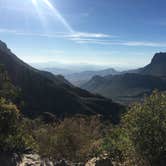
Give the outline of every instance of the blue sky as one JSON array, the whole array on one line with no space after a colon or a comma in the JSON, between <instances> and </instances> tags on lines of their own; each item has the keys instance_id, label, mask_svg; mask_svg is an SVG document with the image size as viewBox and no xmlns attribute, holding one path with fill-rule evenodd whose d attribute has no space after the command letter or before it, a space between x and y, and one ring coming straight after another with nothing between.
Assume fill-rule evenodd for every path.
<instances>
[{"instance_id":1,"label":"blue sky","mask_svg":"<svg viewBox=\"0 0 166 166\"><path fill-rule=\"evenodd\" d=\"M166 51L166 11L165 13L166 4L166 0L23 0L0 0L0 39L6 42L13 52L22 59L29 63L50 62L56 61L62 63L84 63L110 66L115 67L133 68L147 64L155 53L161 51Z\"/></svg>"}]
</instances>

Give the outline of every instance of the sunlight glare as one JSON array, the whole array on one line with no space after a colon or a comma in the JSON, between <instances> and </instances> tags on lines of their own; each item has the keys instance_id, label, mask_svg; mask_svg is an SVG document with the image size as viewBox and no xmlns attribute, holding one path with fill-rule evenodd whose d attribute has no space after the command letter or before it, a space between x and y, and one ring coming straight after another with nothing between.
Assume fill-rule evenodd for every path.
<instances>
[{"instance_id":1,"label":"sunlight glare","mask_svg":"<svg viewBox=\"0 0 166 166\"><path fill-rule=\"evenodd\" d=\"M44 2L49 8L53 13L55 17L57 17L66 28L70 33L74 33L74 30L73 29L61 14L56 7L55 7L51 4L49 0L43 0Z\"/></svg>"},{"instance_id":2,"label":"sunlight glare","mask_svg":"<svg viewBox=\"0 0 166 166\"><path fill-rule=\"evenodd\" d=\"M44 15L43 14L42 10L40 9L38 4L37 1L38 0L32 0L32 2L34 6L38 16L44 29L47 30L47 21Z\"/></svg>"},{"instance_id":3,"label":"sunlight glare","mask_svg":"<svg viewBox=\"0 0 166 166\"><path fill-rule=\"evenodd\" d=\"M37 5L37 0L32 0L32 2L36 7Z\"/></svg>"}]
</instances>

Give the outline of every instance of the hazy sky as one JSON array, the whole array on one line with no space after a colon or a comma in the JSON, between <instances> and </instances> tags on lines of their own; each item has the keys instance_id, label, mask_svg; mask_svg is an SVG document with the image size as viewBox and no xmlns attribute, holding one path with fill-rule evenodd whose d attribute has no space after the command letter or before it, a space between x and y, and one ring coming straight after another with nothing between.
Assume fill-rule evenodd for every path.
<instances>
[{"instance_id":1,"label":"hazy sky","mask_svg":"<svg viewBox=\"0 0 166 166\"><path fill-rule=\"evenodd\" d=\"M113 66L130 67L142 66L148 63L155 52L166 51L166 0L0 0L0 39L6 42L15 54L27 62L46 62L53 61L65 63L83 63L107 65Z\"/></svg>"}]
</instances>

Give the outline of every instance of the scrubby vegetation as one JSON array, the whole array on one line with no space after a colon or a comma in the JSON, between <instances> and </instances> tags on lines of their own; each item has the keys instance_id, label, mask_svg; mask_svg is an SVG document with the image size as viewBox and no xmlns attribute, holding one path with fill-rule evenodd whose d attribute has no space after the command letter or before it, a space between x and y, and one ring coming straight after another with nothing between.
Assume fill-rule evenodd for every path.
<instances>
[{"instance_id":1,"label":"scrubby vegetation","mask_svg":"<svg viewBox=\"0 0 166 166\"><path fill-rule=\"evenodd\" d=\"M165 165L166 161L166 144L165 140L166 136L166 93L160 93L156 91L150 96L146 98L144 102L142 103L133 104L128 112L123 116L122 121L120 125L113 129L113 133L111 131L104 141L104 147L110 155L116 161L124 163L127 165L139 165L156 166Z\"/></svg>"},{"instance_id":2,"label":"scrubby vegetation","mask_svg":"<svg viewBox=\"0 0 166 166\"><path fill-rule=\"evenodd\" d=\"M103 123L100 117L94 116L93 117L79 116L71 118L65 118L64 120L49 124L45 124L39 119L33 120L25 119L20 121L20 114L16 106L2 99L0 101L0 122L1 130L0 128L1 136L1 151L19 151L30 147L44 157L50 158L51 160L66 159L75 162L85 161L95 156L99 156L105 153L117 163L121 163L125 165L142 165L153 166L164 165L166 158L166 145L165 141L166 133L166 94L155 92L148 98L146 98L144 102L140 104L134 104L131 108L122 118L121 124L114 126L109 123Z\"/></svg>"},{"instance_id":3,"label":"scrubby vegetation","mask_svg":"<svg viewBox=\"0 0 166 166\"><path fill-rule=\"evenodd\" d=\"M71 118L66 118L62 121L59 122L55 124L42 124L30 131L30 135L31 133L35 139L37 144L38 144L38 152L41 156L49 158L52 160L65 159L69 160L76 162L85 161L90 158L99 154L101 150L101 145L103 126L100 121L99 118L95 117L75 117ZM33 128L32 120L31 123L28 124L29 128Z\"/></svg>"},{"instance_id":4,"label":"scrubby vegetation","mask_svg":"<svg viewBox=\"0 0 166 166\"><path fill-rule=\"evenodd\" d=\"M45 124L33 121L28 125L31 130L28 129L38 145L38 151L41 156L45 157L49 157L51 159L62 159L62 158L76 162L81 161L85 161L95 156L106 154L116 163L120 163L124 165L134 165L157 166L164 165L166 161L166 144L165 140L166 136L166 93L160 93L156 91L149 97L147 97L143 103L137 103L132 105L128 112L126 112L123 116L120 124L115 126L108 122L103 122L101 118L97 116L88 117L84 116L80 116L71 118L67 118L61 121L55 123L49 124Z\"/></svg>"},{"instance_id":5,"label":"scrubby vegetation","mask_svg":"<svg viewBox=\"0 0 166 166\"><path fill-rule=\"evenodd\" d=\"M40 156L54 160L65 159L74 162L84 162L95 156L101 156L105 154L114 161L115 164L120 165L125 165L129 166L133 165L142 166L142 165L149 166L163 166L166 162L166 140L165 142L166 134L166 93L162 93L155 91L151 96L146 98L142 103L133 104L127 112L122 116L121 121L117 126L108 121L103 121L102 117L98 116L81 116L65 117L67 118L48 121L43 121L44 118L33 119L24 118L15 104L12 104L13 98L9 96L1 96L4 98L0 98L0 152L25 153L27 150L33 152L40 154ZM5 92L7 90L1 87L1 92ZM47 116L51 116L48 113Z\"/></svg>"}]
</instances>

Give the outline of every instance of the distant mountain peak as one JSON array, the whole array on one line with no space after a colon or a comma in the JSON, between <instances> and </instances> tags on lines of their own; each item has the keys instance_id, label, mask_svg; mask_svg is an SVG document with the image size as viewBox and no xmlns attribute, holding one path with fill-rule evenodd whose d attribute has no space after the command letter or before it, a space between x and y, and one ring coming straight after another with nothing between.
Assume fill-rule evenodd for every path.
<instances>
[{"instance_id":1,"label":"distant mountain peak","mask_svg":"<svg viewBox=\"0 0 166 166\"><path fill-rule=\"evenodd\" d=\"M148 75L159 76L164 76L165 78L166 74L166 67L165 69L166 63L166 53L162 52L158 53L156 53L152 59L151 63L143 68L140 69L139 73L142 74Z\"/></svg>"},{"instance_id":2,"label":"distant mountain peak","mask_svg":"<svg viewBox=\"0 0 166 166\"><path fill-rule=\"evenodd\" d=\"M152 59L151 64L161 64L165 63L166 65L166 52L159 52L161 53L156 53Z\"/></svg>"},{"instance_id":3,"label":"distant mountain peak","mask_svg":"<svg viewBox=\"0 0 166 166\"><path fill-rule=\"evenodd\" d=\"M78 73L74 73L66 76L67 79L73 84L77 86L80 86L87 82L92 78L95 79L95 76L97 76L96 79L100 79L101 81L102 77L109 75L114 75L119 74L119 72L112 68L108 68L108 69L93 71L85 71Z\"/></svg>"},{"instance_id":4,"label":"distant mountain peak","mask_svg":"<svg viewBox=\"0 0 166 166\"><path fill-rule=\"evenodd\" d=\"M149 95L154 89L162 90L166 91L166 67L165 69L166 63L166 53L159 52L161 53L156 53L152 59L151 63L144 67L136 70L129 71L129 73L127 72L122 72L121 74L104 76L104 77L95 76L89 81L81 86L81 87L94 93L100 94L106 97L112 98L112 99L121 103L128 104L137 101L141 101L144 95L145 94Z\"/></svg>"}]
</instances>

